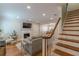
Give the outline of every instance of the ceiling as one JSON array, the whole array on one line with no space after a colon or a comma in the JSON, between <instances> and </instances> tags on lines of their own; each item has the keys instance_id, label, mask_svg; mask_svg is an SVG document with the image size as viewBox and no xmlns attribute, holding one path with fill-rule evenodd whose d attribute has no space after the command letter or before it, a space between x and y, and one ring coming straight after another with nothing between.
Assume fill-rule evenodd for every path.
<instances>
[{"instance_id":1,"label":"ceiling","mask_svg":"<svg viewBox=\"0 0 79 59\"><path fill-rule=\"evenodd\" d=\"M17 18L22 20L26 20L27 21L28 20L33 22L42 23L52 22L50 21L55 22L57 17L58 17L59 12L58 9L62 4L58 3L3 3L5 4L0 4L0 17L3 17L1 18L6 20L8 19L12 20L10 19L17 19ZM27 9L27 6L31 6L31 9ZM47 15L44 16L41 14L45 13ZM54 18L50 20L51 17Z\"/></svg>"}]
</instances>

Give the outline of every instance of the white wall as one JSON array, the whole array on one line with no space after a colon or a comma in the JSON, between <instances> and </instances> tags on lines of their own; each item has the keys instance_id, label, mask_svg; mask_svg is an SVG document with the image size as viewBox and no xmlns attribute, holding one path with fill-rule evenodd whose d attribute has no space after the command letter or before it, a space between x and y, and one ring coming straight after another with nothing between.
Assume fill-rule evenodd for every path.
<instances>
[{"instance_id":1,"label":"white wall","mask_svg":"<svg viewBox=\"0 0 79 59\"><path fill-rule=\"evenodd\" d=\"M48 31L50 31L54 29L55 23L47 23L49 24L44 24L40 25L40 30L42 36L44 34Z\"/></svg>"},{"instance_id":2,"label":"white wall","mask_svg":"<svg viewBox=\"0 0 79 59\"><path fill-rule=\"evenodd\" d=\"M34 23L32 24L31 35L34 36L40 36L40 24L38 23Z\"/></svg>"},{"instance_id":3,"label":"white wall","mask_svg":"<svg viewBox=\"0 0 79 59\"><path fill-rule=\"evenodd\" d=\"M32 29L26 29L22 28L23 22L27 22L27 21L19 19L7 19L3 21L2 24L1 28L3 29L4 37L6 38L10 36L8 35L11 35L14 29L17 33L18 37L18 39L23 39L23 34L29 32L34 36L39 36L40 30L40 24L36 23L33 23L32 25Z\"/></svg>"},{"instance_id":4,"label":"white wall","mask_svg":"<svg viewBox=\"0 0 79 59\"><path fill-rule=\"evenodd\" d=\"M68 11L70 11L74 10L79 9L79 3L68 3Z\"/></svg>"}]
</instances>

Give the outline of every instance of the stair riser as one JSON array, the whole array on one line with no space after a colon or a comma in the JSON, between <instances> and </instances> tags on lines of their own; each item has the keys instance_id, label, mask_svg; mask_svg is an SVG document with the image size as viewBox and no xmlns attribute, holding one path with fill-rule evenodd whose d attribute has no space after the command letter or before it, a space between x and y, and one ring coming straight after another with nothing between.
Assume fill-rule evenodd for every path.
<instances>
[{"instance_id":1,"label":"stair riser","mask_svg":"<svg viewBox=\"0 0 79 59\"><path fill-rule=\"evenodd\" d=\"M72 13L71 15L67 15L67 17L71 17L78 16L79 14L75 14L73 15Z\"/></svg>"},{"instance_id":2,"label":"stair riser","mask_svg":"<svg viewBox=\"0 0 79 59\"><path fill-rule=\"evenodd\" d=\"M68 12L68 15L72 15L79 14L79 9L78 11L74 12L76 11L72 12Z\"/></svg>"},{"instance_id":3,"label":"stair riser","mask_svg":"<svg viewBox=\"0 0 79 59\"><path fill-rule=\"evenodd\" d=\"M69 16L65 19L70 18L76 18L77 17L78 19L79 15L75 15L77 16Z\"/></svg>"},{"instance_id":4,"label":"stair riser","mask_svg":"<svg viewBox=\"0 0 79 59\"><path fill-rule=\"evenodd\" d=\"M73 19L75 20L71 19L68 19L64 21L64 23L67 22L79 22L79 19Z\"/></svg>"},{"instance_id":5,"label":"stair riser","mask_svg":"<svg viewBox=\"0 0 79 59\"><path fill-rule=\"evenodd\" d=\"M79 15L79 11L77 12L68 13L68 16L73 15Z\"/></svg>"},{"instance_id":6,"label":"stair riser","mask_svg":"<svg viewBox=\"0 0 79 59\"><path fill-rule=\"evenodd\" d=\"M79 9L71 11L68 11L68 14L78 13L79 11Z\"/></svg>"},{"instance_id":7,"label":"stair riser","mask_svg":"<svg viewBox=\"0 0 79 59\"><path fill-rule=\"evenodd\" d=\"M74 18L70 19L66 19L65 21L78 21L79 19L79 18Z\"/></svg>"},{"instance_id":8,"label":"stair riser","mask_svg":"<svg viewBox=\"0 0 79 59\"><path fill-rule=\"evenodd\" d=\"M79 36L69 36L65 35L61 35L59 36L63 38L72 39L79 40Z\"/></svg>"},{"instance_id":9,"label":"stair riser","mask_svg":"<svg viewBox=\"0 0 79 59\"><path fill-rule=\"evenodd\" d=\"M73 56L73 55L66 52L58 49L56 48L54 52L55 53L60 55L61 56Z\"/></svg>"},{"instance_id":10,"label":"stair riser","mask_svg":"<svg viewBox=\"0 0 79 59\"><path fill-rule=\"evenodd\" d=\"M66 26L79 26L79 24L63 24Z\"/></svg>"},{"instance_id":11,"label":"stair riser","mask_svg":"<svg viewBox=\"0 0 79 59\"><path fill-rule=\"evenodd\" d=\"M65 19L70 19L79 18L79 16L76 16L72 17L68 17Z\"/></svg>"},{"instance_id":12,"label":"stair riser","mask_svg":"<svg viewBox=\"0 0 79 59\"><path fill-rule=\"evenodd\" d=\"M77 43L66 41L60 40L58 41L64 44L72 46L79 47L79 43Z\"/></svg>"},{"instance_id":13,"label":"stair riser","mask_svg":"<svg viewBox=\"0 0 79 59\"><path fill-rule=\"evenodd\" d=\"M68 34L72 34L79 35L79 31L74 32L76 31L63 31L63 33Z\"/></svg>"},{"instance_id":14,"label":"stair riser","mask_svg":"<svg viewBox=\"0 0 79 59\"><path fill-rule=\"evenodd\" d=\"M79 20L75 21L72 21L64 22L64 24L67 23L72 23L79 22Z\"/></svg>"},{"instance_id":15,"label":"stair riser","mask_svg":"<svg viewBox=\"0 0 79 59\"><path fill-rule=\"evenodd\" d=\"M71 27L65 27L62 29L68 29L75 30L79 30L79 27L73 27L75 28Z\"/></svg>"},{"instance_id":16,"label":"stair riser","mask_svg":"<svg viewBox=\"0 0 79 59\"><path fill-rule=\"evenodd\" d=\"M79 12L75 13L73 13L69 14L68 12L68 16L72 16L79 15Z\"/></svg>"},{"instance_id":17,"label":"stair riser","mask_svg":"<svg viewBox=\"0 0 79 59\"><path fill-rule=\"evenodd\" d=\"M77 21L75 22L66 22L68 23L64 22L64 25L71 24L79 24L79 22Z\"/></svg>"}]
</instances>

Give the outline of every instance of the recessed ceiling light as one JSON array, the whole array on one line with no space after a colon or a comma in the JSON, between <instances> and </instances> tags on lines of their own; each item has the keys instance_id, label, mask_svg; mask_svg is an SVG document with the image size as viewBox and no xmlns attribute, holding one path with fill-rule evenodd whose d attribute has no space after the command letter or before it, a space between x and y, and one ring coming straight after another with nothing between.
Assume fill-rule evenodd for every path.
<instances>
[{"instance_id":1,"label":"recessed ceiling light","mask_svg":"<svg viewBox=\"0 0 79 59\"><path fill-rule=\"evenodd\" d=\"M52 16L50 19L51 20L53 20Z\"/></svg>"},{"instance_id":2,"label":"recessed ceiling light","mask_svg":"<svg viewBox=\"0 0 79 59\"><path fill-rule=\"evenodd\" d=\"M32 19L28 19L28 21L32 21Z\"/></svg>"},{"instance_id":3,"label":"recessed ceiling light","mask_svg":"<svg viewBox=\"0 0 79 59\"><path fill-rule=\"evenodd\" d=\"M45 12L44 14L43 12L42 16L46 16Z\"/></svg>"},{"instance_id":4,"label":"recessed ceiling light","mask_svg":"<svg viewBox=\"0 0 79 59\"><path fill-rule=\"evenodd\" d=\"M27 9L31 9L31 6L27 6Z\"/></svg>"},{"instance_id":5,"label":"recessed ceiling light","mask_svg":"<svg viewBox=\"0 0 79 59\"><path fill-rule=\"evenodd\" d=\"M19 16L15 17L18 19L19 19Z\"/></svg>"}]
</instances>

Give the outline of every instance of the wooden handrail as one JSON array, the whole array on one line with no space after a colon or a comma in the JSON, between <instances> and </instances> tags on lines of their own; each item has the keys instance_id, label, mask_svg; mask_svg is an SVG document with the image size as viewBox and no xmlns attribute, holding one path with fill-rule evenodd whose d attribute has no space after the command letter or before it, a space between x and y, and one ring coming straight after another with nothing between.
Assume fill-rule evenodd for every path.
<instances>
[{"instance_id":1,"label":"wooden handrail","mask_svg":"<svg viewBox=\"0 0 79 59\"><path fill-rule=\"evenodd\" d=\"M41 53L45 56L49 55L48 54L47 50L48 52L48 39L49 39L53 36L58 25L61 18L59 18L55 26L53 31L52 31L50 35L49 36L49 32L48 35L47 35L43 37L44 39L43 40L43 44L42 42L43 46L42 44L43 48L43 53ZM50 51L51 53L51 50Z\"/></svg>"},{"instance_id":2,"label":"wooden handrail","mask_svg":"<svg viewBox=\"0 0 79 59\"><path fill-rule=\"evenodd\" d=\"M53 31L53 34L51 36L54 34L59 22L61 18L59 18L57 22Z\"/></svg>"},{"instance_id":3,"label":"wooden handrail","mask_svg":"<svg viewBox=\"0 0 79 59\"><path fill-rule=\"evenodd\" d=\"M54 35L52 34L54 34L59 22L61 18L59 16L59 18L54 28L54 29L50 35L51 36L45 36L42 38L49 39Z\"/></svg>"}]
</instances>

